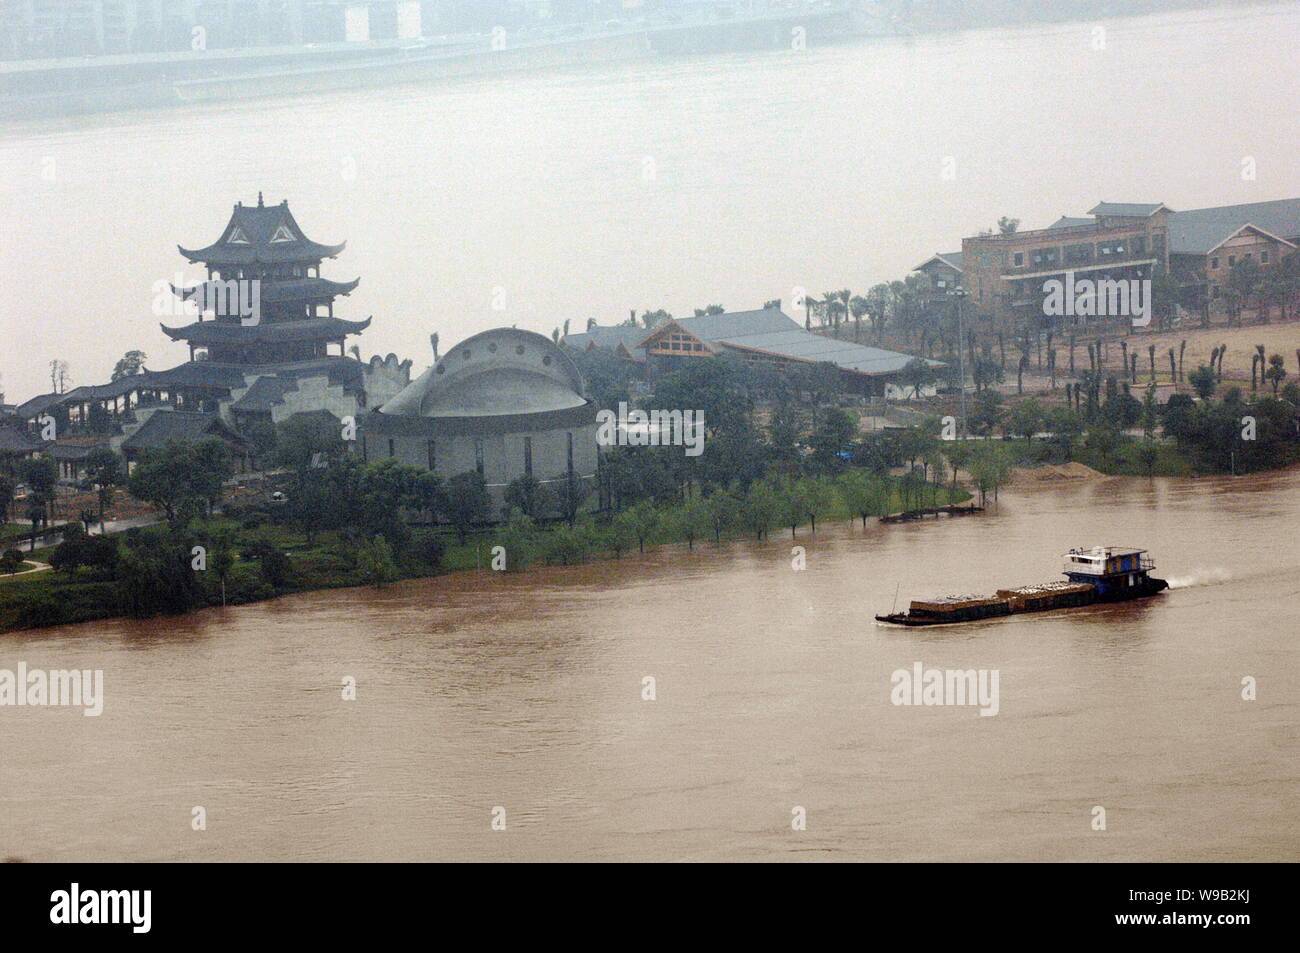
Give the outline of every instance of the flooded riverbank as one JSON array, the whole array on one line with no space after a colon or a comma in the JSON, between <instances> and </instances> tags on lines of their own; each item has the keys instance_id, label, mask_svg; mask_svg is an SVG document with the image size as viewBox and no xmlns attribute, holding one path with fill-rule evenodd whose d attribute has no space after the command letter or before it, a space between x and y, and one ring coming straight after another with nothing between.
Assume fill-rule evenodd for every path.
<instances>
[{"instance_id":1,"label":"flooded riverbank","mask_svg":"<svg viewBox=\"0 0 1300 953\"><path fill-rule=\"evenodd\" d=\"M372 589L324 591L176 619L110 622L5 636L0 667L103 669L104 713L95 719L67 709L5 709L0 744L0 853L34 860L297 859L1004 859L1281 860L1296 856L1297 628L1300 618L1300 548L1285 535L1300 513L1300 471L1233 479L1100 481L1011 491L985 516L885 527L838 524L800 535L808 568L793 570L790 540L667 548L639 557L517 574L466 573ZM1150 600L917 632L878 626L870 618L895 600L1053 579L1064 548L1102 542L1146 546L1174 589ZM1000 671L1000 711L891 705L891 673L914 666ZM1258 679L1258 700L1240 699L1244 676ZM1093 807L1106 807L1107 830L1092 831ZM193 808L205 808L208 830L191 830ZM807 830L791 830L792 809L806 810ZM505 808L506 831L491 829L495 807ZM342 699L345 678L356 679L356 700Z\"/></svg>"}]
</instances>

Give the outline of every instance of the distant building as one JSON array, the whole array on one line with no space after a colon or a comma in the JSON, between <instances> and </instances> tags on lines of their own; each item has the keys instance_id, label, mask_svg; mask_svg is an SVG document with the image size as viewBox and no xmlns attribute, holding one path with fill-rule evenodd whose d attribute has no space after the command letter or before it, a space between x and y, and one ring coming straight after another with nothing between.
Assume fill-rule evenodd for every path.
<instances>
[{"instance_id":1,"label":"distant building","mask_svg":"<svg viewBox=\"0 0 1300 953\"><path fill-rule=\"evenodd\" d=\"M389 458L435 471L445 478L468 472L481 474L498 509L503 503L506 486L521 476L531 476L556 493L572 485L581 497L595 488L597 467L596 408L585 396L585 382L570 356L547 337L530 331L502 328L479 333L452 348L405 389L359 420L358 443L363 459L373 462Z\"/></svg>"},{"instance_id":2,"label":"distant building","mask_svg":"<svg viewBox=\"0 0 1300 953\"><path fill-rule=\"evenodd\" d=\"M1010 330L1042 318L1043 285L1048 279L1062 278L1067 271L1091 279L1147 279L1168 266L1170 209L1159 203L1146 205L1102 202L1090 211L1091 221L1063 217L1047 228L964 238L962 242L962 281L971 317L989 329Z\"/></svg>"},{"instance_id":3,"label":"distant building","mask_svg":"<svg viewBox=\"0 0 1300 953\"><path fill-rule=\"evenodd\" d=\"M678 369L691 360L729 355L751 364L762 363L781 369L827 362L840 368L846 392L881 397L904 397L912 391L901 383L903 370L916 356L839 340L810 332L776 307L758 310L672 319L650 330L631 327L592 328L583 334L568 335L564 340L569 346L605 348L629 360L645 362L651 379ZM926 360L932 368L944 366L938 361Z\"/></svg>"},{"instance_id":4,"label":"distant building","mask_svg":"<svg viewBox=\"0 0 1300 953\"><path fill-rule=\"evenodd\" d=\"M1085 217L1063 216L1044 229L963 238L962 253L936 254L913 269L929 275L937 291L956 281L967 291L971 316L991 327L1008 330L1041 313L1042 283L1070 271L1080 278L1150 278L1161 272L1168 273L1181 288L1180 303L1191 310L1222 311L1228 272L1239 260L1252 259L1266 269L1300 249L1300 199L1279 200L1174 212L1162 203L1100 203Z\"/></svg>"}]
</instances>

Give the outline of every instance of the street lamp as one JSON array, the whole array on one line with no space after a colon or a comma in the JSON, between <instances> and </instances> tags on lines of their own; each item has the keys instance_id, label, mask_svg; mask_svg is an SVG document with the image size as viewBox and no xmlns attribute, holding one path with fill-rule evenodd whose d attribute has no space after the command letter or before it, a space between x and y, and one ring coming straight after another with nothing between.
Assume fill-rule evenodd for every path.
<instances>
[{"instance_id":1,"label":"street lamp","mask_svg":"<svg viewBox=\"0 0 1300 953\"><path fill-rule=\"evenodd\" d=\"M957 322L958 338L957 344L959 361L959 382L961 425L961 436L966 436L966 401L964 363L964 339L962 315L963 300L969 295L960 285L946 293L956 299Z\"/></svg>"}]
</instances>

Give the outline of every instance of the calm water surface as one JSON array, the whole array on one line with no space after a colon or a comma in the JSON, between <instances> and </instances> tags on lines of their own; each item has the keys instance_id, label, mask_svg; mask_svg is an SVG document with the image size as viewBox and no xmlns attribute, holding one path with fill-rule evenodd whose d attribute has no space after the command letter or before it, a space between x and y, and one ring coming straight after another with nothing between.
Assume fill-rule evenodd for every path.
<instances>
[{"instance_id":1,"label":"calm water surface","mask_svg":"<svg viewBox=\"0 0 1300 953\"><path fill-rule=\"evenodd\" d=\"M547 333L567 320L618 322L633 308L688 313L711 302L742 310L805 287L812 293L899 278L922 261L1009 214L1036 228L1101 201L1164 201L1175 209L1300 196L1294 132L1299 106L1300 4L1105 20L1106 48L1093 49L1094 23L1069 23L815 46L805 53L771 51L638 62L619 67L504 75L468 81L0 126L0 388L17 402L49 390L48 361L67 359L74 384L103 383L122 352L139 347L157 370L185 361L186 348L163 337L151 307L154 282L173 279L184 263L174 246L201 247L217 239L235 201L288 200L309 237L350 245L325 275L362 284L338 305L341 317L376 319L359 343L366 357L391 352L428 364L430 331L438 331L444 348L471 333L510 324ZM1257 177L1243 181L1241 162L1254 159ZM956 178L940 178L949 157Z\"/></svg>"},{"instance_id":2,"label":"calm water surface","mask_svg":"<svg viewBox=\"0 0 1300 953\"><path fill-rule=\"evenodd\" d=\"M797 541L807 547L808 570L791 571L789 539L660 550L646 556L507 577L487 572L303 596L147 623L120 621L0 636L0 667L104 668L108 701L99 719L59 709L0 709L0 854L37 860L832 859L929 860L1296 860L1300 803L1300 598L1300 471L1235 479L1106 481L1005 492L995 514L897 527L832 525ZM1148 546L1175 588L1147 602L917 631L876 626L871 615L912 598L1052 579L1067 546L1102 542ZM973 708L907 708L890 705L890 673L919 661L928 667L999 669L1001 713L981 718ZM1240 701L1240 679L1258 678L1259 700ZM1106 807L1108 830L1090 831L1092 806ZM209 830L190 830L193 806L206 807ZM639 700L644 675L657 679L657 701ZM342 677L357 678L357 701L340 700ZM490 831L490 811L505 806L508 830ZM808 830L790 830L792 807L807 809Z\"/></svg>"}]
</instances>

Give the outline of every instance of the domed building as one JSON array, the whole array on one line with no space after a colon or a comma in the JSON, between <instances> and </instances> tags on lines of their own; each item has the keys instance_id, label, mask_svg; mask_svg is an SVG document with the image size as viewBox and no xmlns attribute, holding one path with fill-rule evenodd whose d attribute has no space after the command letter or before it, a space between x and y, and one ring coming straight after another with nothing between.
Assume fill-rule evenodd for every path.
<instances>
[{"instance_id":1,"label":"domed building","mask_svg":"<svg viewBox=\"0 0 1300 953\"><path fill-rule=\"evenodd\" d=\"M431 367L376 410L359 419L358 439L363 459L373 462L389 458L436 471L446 479L472 470L482 475L499 512L506 487L514 480L527 474L547 486L577 481L585 495L595 488L597 461L597 408L585 397L585 383L572 358L548 338L530 331L503 327L478 334L453 347Z\"/></svg>"}]
</instances>

